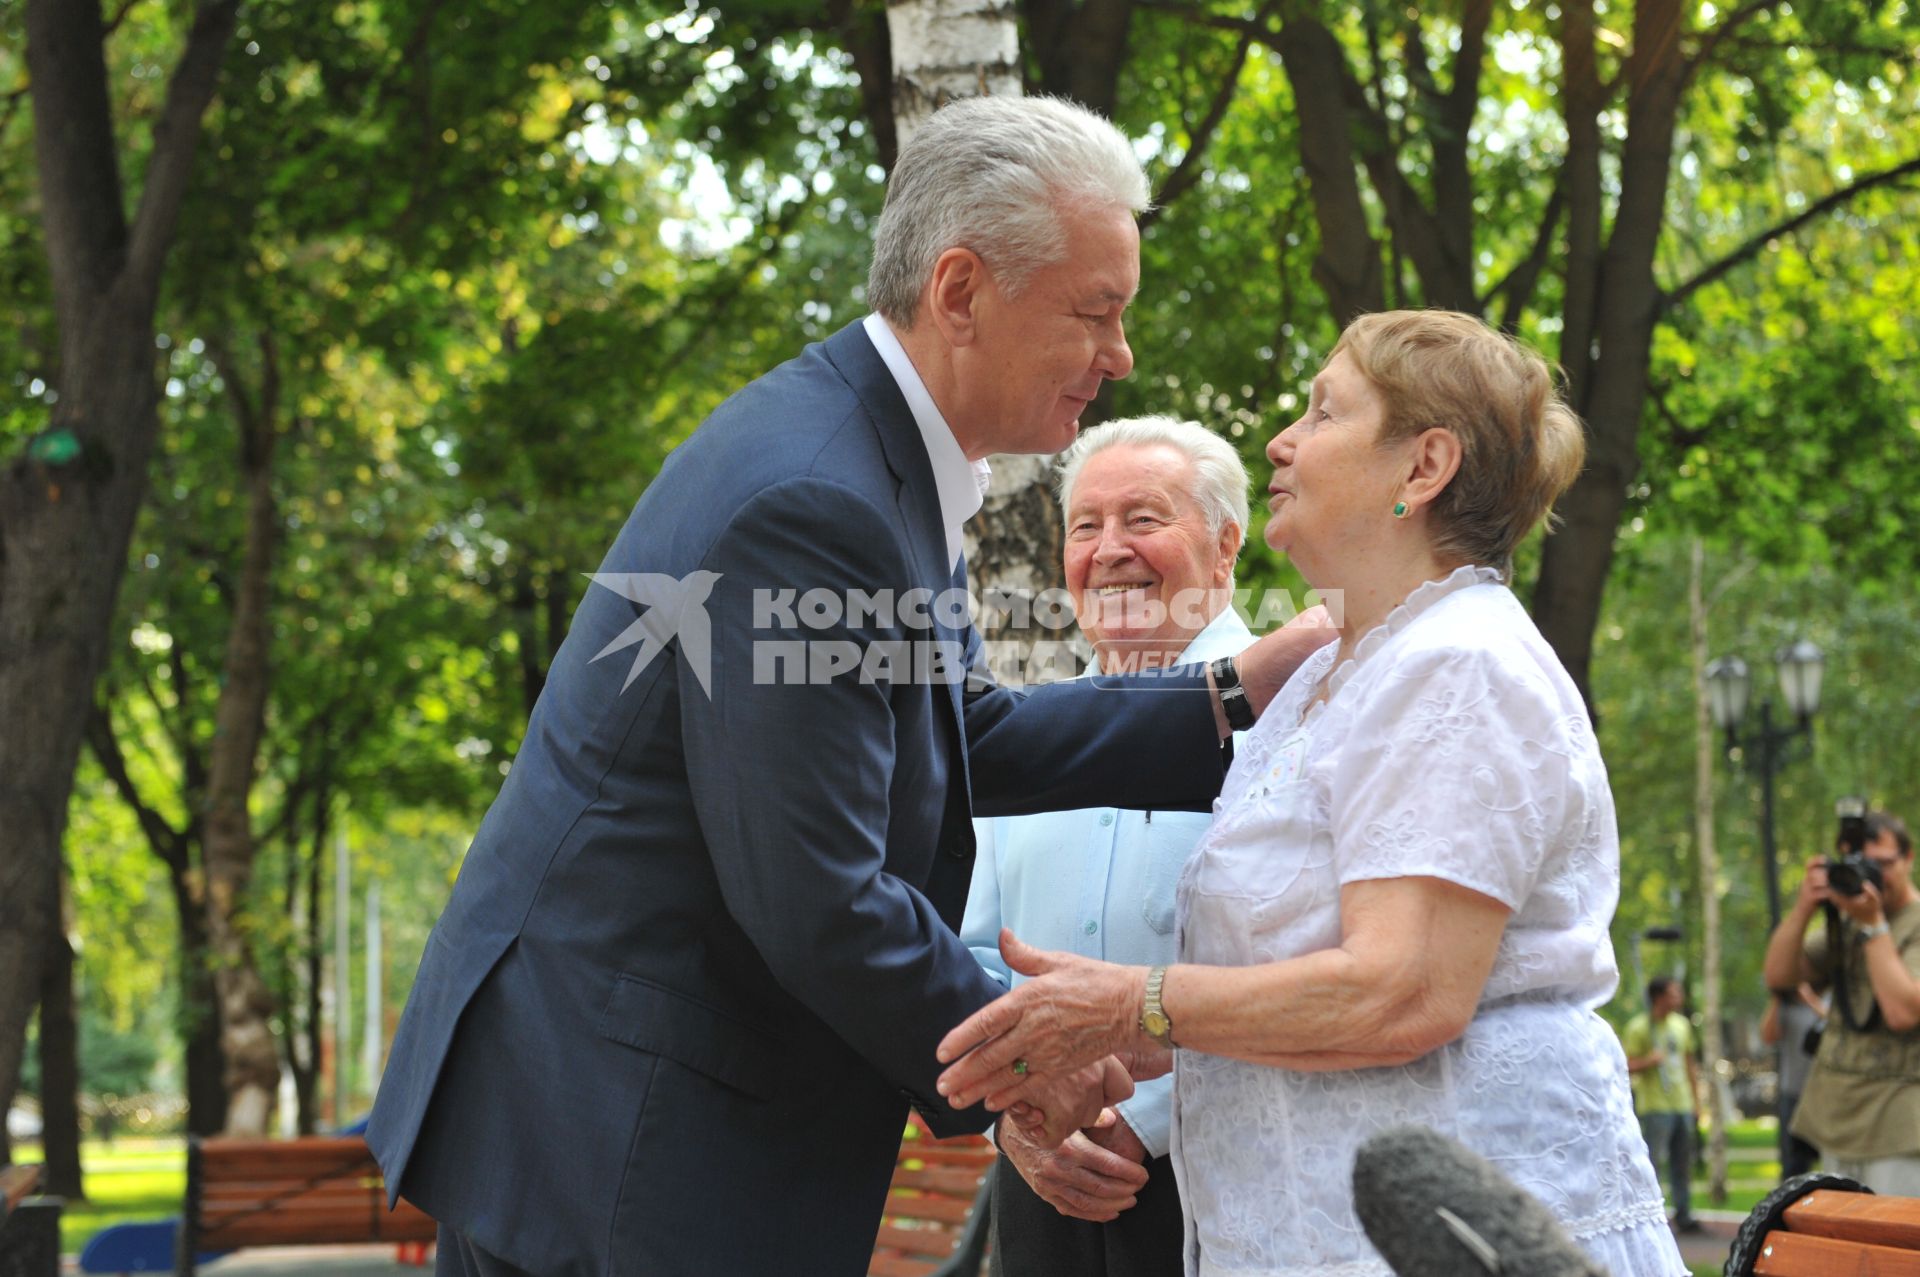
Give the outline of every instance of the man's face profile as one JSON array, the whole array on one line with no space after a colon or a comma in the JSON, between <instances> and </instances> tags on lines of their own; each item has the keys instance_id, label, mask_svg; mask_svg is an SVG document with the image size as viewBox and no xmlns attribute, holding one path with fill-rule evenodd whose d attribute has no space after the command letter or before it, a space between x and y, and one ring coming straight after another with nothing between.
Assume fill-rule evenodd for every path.
<instances>
[{"instance_id":1,"label":"man's face profile","mask_svg":"<svg viewBox=\"0 0 1920 1277\"><path fill-rule=\"evenodd\" d=\"M1081 417L1106 379L1126 377L1134 362L1125 338L1123 317L1139 283L1139 238L1132 214L1122 207L1096 211L1066 211L1061 215L1067 242L1063 258L1030 274L1016 296L1008 297L993 277L991 260L975 301L975 340L964 350L966 413L995 452L1054 454L1072 443Z\"/></svg>"}]
</instances>

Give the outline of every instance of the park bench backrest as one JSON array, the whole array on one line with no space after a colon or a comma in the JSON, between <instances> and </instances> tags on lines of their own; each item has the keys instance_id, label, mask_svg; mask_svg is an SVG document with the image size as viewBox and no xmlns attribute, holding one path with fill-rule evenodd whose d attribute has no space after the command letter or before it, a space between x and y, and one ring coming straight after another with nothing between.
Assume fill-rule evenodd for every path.
<instances>
[{"instance_id":1,"label":"park bench backrest","mask_svg":"<svg viewBox=\"0 0 1920 1277\"><path fill-rule=\"evenodd\" d=\"M23 1200L37 1192L41 1181L43 1168L39 1165L0 1165L0 1220L4 1218L20 1205Z\"/></svg>"},{"instance_id":2,"label":"park bench backrest","mask_svg":"<svg viewBox=\"0 0 1920 1277\"><path fill-rule=\"evenodd\" d=\"M389 1213L382 1175L361 1136L277 1140L195 1139L189 1145L186 1228L200 1252L264 1245L433 1240L436 1228L433 1220L405 1201Z\"/></svg>"},{"instance_id":3,"label":"park bench backrest","mask_svg":"<svg viewBox=\"0 0 1920 1277\"><path fill-rule=\"evenodd\" d=\"M997 1155L991 1143L979 1135L935 1141L916 1115L899 1151L886 1209L869 1268L870 1277L976 1277L985 1248L988 1211L986 1181Z\"/></svg>"},{"instance_id":4,"label":"park bench backrest","mask_svg":"<svg viewBox=\"0 0 1920 1277\"><path fill-rule=\"evenodd\" d=\"M1757 1207L1728 1260L1725 1277L1920 1277L1920 1199L1880 1196L1841 1186L1795 1188L1796 1180ZM1807 1177L1830 1184L1846 1184L1832 1177Z\"/></svg>"}]
</instances>

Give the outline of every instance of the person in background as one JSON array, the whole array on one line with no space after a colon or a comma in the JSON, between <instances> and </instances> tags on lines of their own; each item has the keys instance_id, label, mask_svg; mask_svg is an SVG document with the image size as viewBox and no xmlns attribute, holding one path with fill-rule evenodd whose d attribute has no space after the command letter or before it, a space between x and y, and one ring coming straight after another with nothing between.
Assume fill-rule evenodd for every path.
<instances>
[{"instance_id":1,"label":"person in background","mask_svg":"<svg viewBox=\"0 0 1920 1277\"><path fill-rule=\"evenodd\" d=\"M1253 636L1231 606L1234 565L1248 521L1248 474L1234 447L1196 422L1149 417L1106 423L1087 432L1061 457L1058 494L1065 521L1064 576L1101 671L1115 673L1204 662L1241 653ZM1018 982L998 950L1003 925L1042 945L1120 962L1167 963L1176 957L1174 885L1192 847L1210 823L1210 814L1105 807L975 821L978 855L961 934L990 975L1007 986ZM1172 1078L1142 1082L1110 1126L1077 1133L1057 1148L1046 1148L1015 1123L1002 1123L996 1136L1003 1156L994 1178L992 1272L1063 1277L1176 1277L1181 1271L1182 1216L1168 1148Z\"/></svg>"},{"instance_id":2,"label":"person in background","mask_svg":"<svg viewBox=\"0 0 1920 1277\"><path fill-rule=\"evenodd\" d=\"M1790 989L1803 980L1828 993L1834 1007L1792 1123L1792 1131L1820 1148L1828 1170L1856 1179L1879 1194L1920 1197L1920 911L1912 882L1913 848L1905 823L1884 812L1869 813L1863 855L1879 872L1882 887L1865 880L1856 894L1844 895L1829 885L1826 859L1811 861L1793 906L1769 939L1764 975L1770 989ZM1836 909L1837 926L1806 934L1824 904Z\"/></svg>"},{"instance_id":3,"label":"person in background","mask_svg":"<svg viewBox=\"0 0 1920 1277\"><path fill-rule=\"evenodd\" d=\"M1685 989L1674 977L1655 977L1646 987L1648 1010L1628 1021L1622 1040L1643 1135L1657 1172L1664 1157L1667 1168L1668 1189L1674 1208L1673 1226L1679 1233L1697 1232L1700 1226L1691 1213L1690 1182L1693 1164L1699 1085L1692 1028L1683 1012Z\"/></svg>"},{"instance_id":4,"label":"person in background","mask_svg":"<svg viewBox=\"0 0 1920 1277\"><path fill-rule=\"evenodd\" d=\"M1827 1014L1827 1005L1813 987L1803 980L1792 994L1773 994L1761 1026L1762 1042L1779 1048L1779 1082L1777 1104L1781 1177L1783 1181L1812 1171L1819 1156L1819 1149L1790 1130L1791 1122L1796 1111L1822 1035Z\"/></svg>"}]
</instances>

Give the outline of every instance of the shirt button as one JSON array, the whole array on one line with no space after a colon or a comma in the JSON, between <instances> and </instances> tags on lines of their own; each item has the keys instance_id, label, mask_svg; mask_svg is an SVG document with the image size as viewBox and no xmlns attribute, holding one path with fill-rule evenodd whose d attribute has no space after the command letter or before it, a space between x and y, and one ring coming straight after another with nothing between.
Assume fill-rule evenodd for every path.
<instances>
[{"instance_id":1,"label":"shirt button","mask_svg":"<svg viewBox=\"0 0 1920 1277\"><path fill-rule=\"evenodd\" d=\"M1113 815L1110 813L1103 813L1100 819L1100 824L1104 826L1111 825L1113 821Z\"/></svg>"},{"instance_id":2,"label":"shirt button","mask_svg":"<svg viewBox=\"0 0 1920 1277\"><path fill-rule=\"evenodd\" d=\"M1089 920L1084 925L1085 934L1092 935L1098 931L1098 926L1097 922Z\"/></svg>"}]
</instances>

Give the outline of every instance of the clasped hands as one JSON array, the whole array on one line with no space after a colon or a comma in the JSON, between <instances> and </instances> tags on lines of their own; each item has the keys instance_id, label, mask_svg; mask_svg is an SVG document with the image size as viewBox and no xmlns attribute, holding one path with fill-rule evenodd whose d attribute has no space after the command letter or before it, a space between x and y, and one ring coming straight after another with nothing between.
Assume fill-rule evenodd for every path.
<instances>
[{"instance_id":1,"label":"clasped hands","mask_svg":"<svg viewBox=\"0 0 1920 1277\"><path fill-rule=\"evenodd\" d=\"M1133 1203L1132 1195L1145 1182L1144 1149L1110 1106L1132 1095L1132 1080L1160 1076L1171 1067L1172 1054L1144 1034L1137 1025L1148 968L1109 964L1071 954L1038 950L1002 929L999 948L1010 969L1030 978L971 1016L939 1043L938 1058L949 1066L938 1081L939 1091L957 1108L981 1102L1007 1116L1000 1122L1000 1144L1040 1195L1065 1213L1091 1219L1109 1219Z\"/></svg>"}]
</instances>

